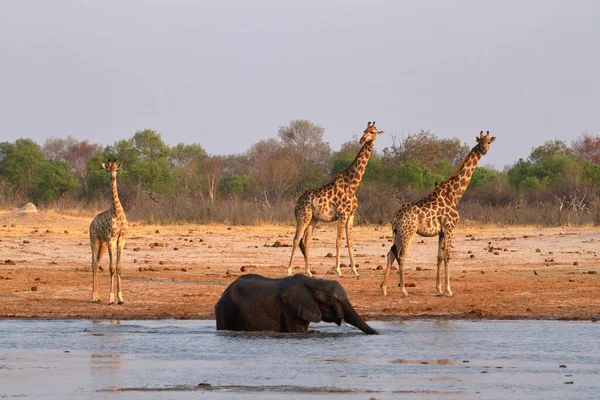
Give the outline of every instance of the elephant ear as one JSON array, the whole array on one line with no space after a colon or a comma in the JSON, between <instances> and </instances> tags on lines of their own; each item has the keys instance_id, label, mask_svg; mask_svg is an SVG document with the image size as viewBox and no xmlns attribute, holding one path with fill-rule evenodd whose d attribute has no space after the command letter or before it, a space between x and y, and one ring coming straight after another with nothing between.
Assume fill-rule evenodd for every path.
<instances>
[{"instance_id":1,"label":"elephant ear","mask_svg":"<svg viewBox=\"0 0 600 400\"><path fill-rule=\"evenodd\" d=\"M314 298L312 290L303 285L298 288L300 290L290 290L282 295L282 302L285 308L303 320L316 323L321 321L322 316L317 303Z\"/></svg>"}]
</instances>

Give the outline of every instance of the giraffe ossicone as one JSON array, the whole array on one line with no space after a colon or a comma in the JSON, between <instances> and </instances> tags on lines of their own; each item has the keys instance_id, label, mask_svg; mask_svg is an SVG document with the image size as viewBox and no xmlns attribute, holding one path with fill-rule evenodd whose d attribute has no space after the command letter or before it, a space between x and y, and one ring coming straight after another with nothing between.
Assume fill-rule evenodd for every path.
<instances>
[{"instance_id":1,"label":"giraffe ossicone","mask_svg":"<svg viewBox=\"0 0 600 400\"><path fill-rule=\"evenodd\" d=\"M307 190L299 198L295 207L296 229L289 264L287 270L287 276L292 275L292 264L295 251L299 247L304 257L305 265L305 272L308 276L312 276L309 266L309 252L313 230L318 222L337 222L336 251L336 262L335 266L338 276L342 276L340 265L340 250L345 229L346 233L346 241L349 253L350 265L353 275L358 277L358 272L354 263L352 229L354 218L358 203L355 193L362 179L369 159L373 151L375 140L378 134L385 133L376 128L375 121L369 122L360 140L362 146L354 160L346 169L337 173L331 181L322 187Z\"/></svg>"},{"instance_id":2,"label":"giraffe ossicone","mask_svg":"<svg viewBox=\"0 0 600 400\"><path fill-rule=\"evenodd\" d=\"M383 295L387 295L387 285L392 264L397 261L399 265L399 285L402 295L407 296L404 279L404 265L408 249L416 234L425 237L439 236L437 264L436 286L437 294L442 295L452 296L449 278L449 271L450 251L453 231L459 221L458 204L467 188L477 164L482 156L486 154L495 137L491 137L489 131L484 135L482 130L479 136L473 137L477 143L448 179L436 185L432 193L423 199L402 205L395 214L392 221L393 244L387 255L387 264L383 281L381 285L381 291ZM445 293L442 288L442 263L445 277L444 285Z\"/></svg>"},{"instance_id":3,"label":"giraffe ossicone","mask_svg":"<svg viewBox=\"0 0 600 400\"><path fill-rule=\"evenodd\" d=\"M97 215L91 222L89 231L92 254L92 302L99 302L100 300L98 293L98 271L100 263L107 249L109 256L110 289L109 300L109 304L114 304L114 293L113 289L115 277L117 282L117 299L119 304L124 303L122 292L121 280L122 262L122 254L125 243L125 239L128 229L128 222L126 218L124 210L119 199L117 187L117 175L120 165L114 160L110 160L101 164L102 168L108 172L110 178L112 201L111 207L107 210Z\"/></svg>"}]
</instances>

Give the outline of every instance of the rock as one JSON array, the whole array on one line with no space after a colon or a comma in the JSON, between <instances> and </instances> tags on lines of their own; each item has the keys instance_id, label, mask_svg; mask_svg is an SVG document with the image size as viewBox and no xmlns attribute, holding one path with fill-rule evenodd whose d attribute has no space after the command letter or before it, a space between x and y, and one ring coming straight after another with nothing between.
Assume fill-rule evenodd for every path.
<instances>
[{"instance_id":1,"label":"rock","mask_svg":"<svg viewBox=\"0 0 600 400\"><path fill-rule=\"evenodd\" d=\"M140 247L136 247L132 250L135 252L139 251L142 249Z\"/></svg>"},{"instance_id":2,"label":"rock","mask_svg":"<svg viewBox=\"0 0 600 400\"><path fill-rule=\"evenodd\" d=\"M325 257L328 258L333 258L333 254L330 252L331 253L327 253Z\"/></svg>"},{"instance_id":3,"label":"rock","mask_svg":"<svg viewBox=\"0 0 600 400\"><path fill-rule=\"evenodd\" d=\"M140 266L138 269L138 271L142 272L145 271L145 268Z\"/></svg>"},{"instance_id":4,"label":"rock","mask_svg":"<svg viewBox=\"0 0 600 400\"><path fill-rule=\"evenodd\" d=\"M248 271L248 267L246 266L242 266L240 269L241 272L246 272Z\"/></svg>"},{"instance_id":5,"label":"rock","mask_svg":"<svg viewBox=\"0 0 600 400\"><path fill-rule=\"evenodd\" d=\"M138 263L138 259L134 259L133 262L134 263Z\"/></svg>"},{"instance_id":6,"label":"rock","mask_svg":"<svg viewBox=\"0 0 600 400\"><path fill-rule=\"evenodd\" d=\"M37 213L38 211L36 207L33 203L28 203L26 204L17 211L20 213Z\"/></svg>"},{"instance_id":7,"label":"rock","mask_svg":"<svg viewBox=\"0 0 600 400\"><path fill-rule=\"evenodd\" d=\"M200 383L199 382L198 387L204 388L211 387L211 384L204 382Z\"/></svg>"},{"instance_id":8,"label":"rock","mask_svg":"<svg viewBox=\"0 0 600 400\"><path fill-rule=\"evenodd\" d=\"M468 257L473 258L475 258L475 256L476 255L472 254Z\"/></svg>"},{"instance_id":9,"label":"rock","mask_svg":"<svg viewBox=\"0 0 600 400\"><path fill-rule=\"evenodd\" d=\"M180 270L183 272L187 272L187 268L181 268Z\"/></svg>"},{"instance_id":10,"label":"rock","mask_svg":"<svg viewBox=\"0 0 600 400\"><path fill-rule=\"evenodd\" d=\"M422 271L422 267L417 266L416 269L416 271Z\"/></svg>"},{"instance_id":11,"label":"rock","mask_svg":"<svg viewBox=\"0 0 600 400\"><path fill-rule=\"evenodd\" d=\"M382 270L385 268L381 265L379 265L375 268L378 270Z\"/></svg>"},{"instance_id":12,"label":"rock","mask_svg":"<svg viewBox=\"0 0 600 400\"><path fill-rule=\"evenodd\" d=\"M10 259L6 259L4 262L5 265L14 265L12 266L16 265L15 261L14 261Z\"/></svg>"},{"instance_id":13,"label":"rock","mask_svg":"<svg viewBox=\"0 0 600 400\"><path fill-rule=\"evenodd\" d=\"M172 249L176 251L180 249L178 247L174 247L174 248Z\"/></svg>"},{"instance_id":14,"label":"rock","mask_svg":"<svg viewBox=\"0 0 600 400\"><path fill-rule=\"evenodd\" d=\"M158 229L156 230L155 231L155 232L153 233L158 234L160 233Z\"/></svg>"},{"instance_id":15,"label":"rock","mask_svg":"<svg viewBox=\"0 0 600 400\"><path fill-rule=\"evenodd\" d=\"M576 261L574 262L573 263L574 266L578 266L580 264Z\"/></svg>"},{"instance_id":16,"label":"rock","mask_svg":"<svg viewBox=\"0 0 600 400\"><path fill-rule=\"evenodd\" d=\"M163 265L166 263L163 261L159 261L159 265Z\"/></svg>"},{"instance_id":17,"label":"rock","mask_svg":"<svg viewBox=\"0 0 600 400\"><path fill-rule=\"evenodd\" d=\"M536 248L535 251L535 252L540 253L541 252L540 248Z\"/></svg>"},{"instance_id":18,"label":"rock","mask_svg":"<svg viewBox=\"0 0 600 400\"><path fill-rule=\"evenodd\" d=\"M36 286L32 286L31 289L31 291L37 291L38 289L38 287Z\"/></svg>"}]
</instances>

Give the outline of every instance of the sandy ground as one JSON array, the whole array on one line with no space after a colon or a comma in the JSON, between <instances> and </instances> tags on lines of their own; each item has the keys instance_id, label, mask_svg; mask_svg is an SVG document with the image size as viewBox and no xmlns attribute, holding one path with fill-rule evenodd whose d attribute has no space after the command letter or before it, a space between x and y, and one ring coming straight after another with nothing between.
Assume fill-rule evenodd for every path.
<instances>
[{"instance_id":1,"label":"sandy ground","mask_svg":"<svg viewBox=\"0 0 600 400\"><path fill-rule=\"evenodd\" d=\"M88 234L91 218L71 217L49 211L28 214L5 212L0 214L0 318L57 318L136 319L163 318L212 319L214 305L227 285L244 273L257 273L271 277L284 277L291 250L290 246L294 231L294 226L263 226L183 225L157 226L132 223L124 255L123 278L125 305L108 305L108 257L103 261L104 271L100 273L100 303L91 303L91 255ZM315 232L311 256L312 269L317 277L340 280L356 309L368 319L453 318L541 319L578 319L597 320L600 316L600 248L600 230L592 228L568 227L555 229L528 227L511 228L459 226L454 237L451 267L452 298L435 296L435 266L438 238L417 238L408 254L406 272L408 297L402 297L399 292L397 270L392 271L387 296L381 296L379 287L383 278L386 254L391 244L391 228L387 226L360 226L354 228L355 252L360 278L352 278L349 267L343 267L344 277L338 278L333 271L335 247L334 224L322 224ZM299 251L294 261L295 272L303 272L303 260ZM348 264L347 248L343 248L342 262Z\"/></svg>"}]
</instances>

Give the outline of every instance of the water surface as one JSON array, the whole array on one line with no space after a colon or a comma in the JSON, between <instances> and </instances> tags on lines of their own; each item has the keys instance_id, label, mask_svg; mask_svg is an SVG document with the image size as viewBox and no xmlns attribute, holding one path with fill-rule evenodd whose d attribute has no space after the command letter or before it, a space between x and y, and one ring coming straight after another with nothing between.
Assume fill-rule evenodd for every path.
<instances>
[{"instance_id":1,"label":"water surface","mask_svg":"<svg viewBox=\"0 0 600 400\"><path fill-rule=\"evenodd\" d=\"M381 335L366 335L354 328L329 324L310 325L314 332L305 335L216 332L214 321L178 321L1 320L0 325L0 398L73 399L119 398L134 399L201 398L259 399L316 398L337 399L347 398L368 399L417 398L421 399L562 398L597 398L600 391L600 324L591 322L538 321L444 321L420 320L401 322L369 322Z\"/></svg>"}]
</instances>

